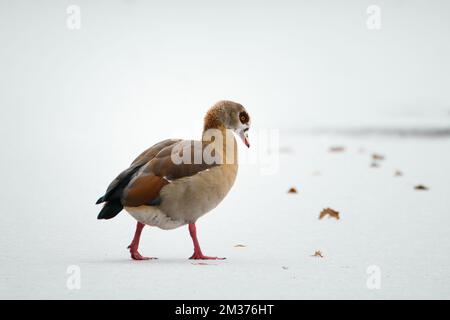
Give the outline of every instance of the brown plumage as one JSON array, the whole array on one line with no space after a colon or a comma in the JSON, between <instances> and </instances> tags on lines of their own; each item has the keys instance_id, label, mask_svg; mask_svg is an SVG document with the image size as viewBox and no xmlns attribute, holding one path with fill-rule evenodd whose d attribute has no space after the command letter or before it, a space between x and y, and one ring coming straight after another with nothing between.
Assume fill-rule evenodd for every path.
<instances>
[{"instance_id":1,"label":"brown plumage","mask_svg":"<svg viewBox=\"0 0 450 320\"><path fill-rule=\"evenodd\" d=\"M169 183L167 180L161 177L147 174L148 175L140 175L134 180L130 184L124 191L122 198L122 205L130 207L137 207L143 205L149 204L159 196L159 193L162 188Z\"/></svg>"}]
</instances>

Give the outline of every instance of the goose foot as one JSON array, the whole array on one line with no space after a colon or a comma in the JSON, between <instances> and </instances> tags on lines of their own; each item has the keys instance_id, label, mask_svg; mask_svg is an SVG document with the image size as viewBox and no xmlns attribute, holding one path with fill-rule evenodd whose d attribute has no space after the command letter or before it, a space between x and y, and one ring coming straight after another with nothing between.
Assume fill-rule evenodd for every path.
<instances>
[{"instance_id":1,"label":"goose foot","mask_svg":"<svg viewBox=\"0 0 450 320\"><path fill-rule=\"evenodd\" d=\"M200 251L200 253L194 252L194 254L188 259L197 260L224 260L227 258L224 258L208 256L203 255Z\"/></svg>"},{"instance_id":2,"label":"goose foot","mask_svg":"<svg viewBox=\"0 0 450 320\"><path fill-rule=\"evenodd\" d=\"M195 223L191 223L190 225L189 223L189 230L194 246L194 252L192 256L188 259L201 260L224 260L225 258L214 257L208 256L203 255L202 251L201 250L200 245L197 238L196 229Z\"/></svg>"},{"instance_id":3,"label":"goose foot","mask_svg":"<svg viewBox=\"0 0 450 320\"><path fill-rule=\"evenodd\" d=\"M134 260L147 260L156 259L158 258L150 257L146 257L141 255L138 251L139 243L142 230L143 229L145 225L139 222L138 221L136 228L135 234L133 239L131 243L127 248L130 250L131 258Z\"/></svg>"},{"instance_id":4,"label":"goose foot","mask_svg":"<svg viewBox=\"0 0 450 320\"><path fill-rule=\"evenodd\" d=\"M149 257L143 256L138 252L137 248L133 247L133 244L131 244L126 248L130 249L131 258L134 260L147 260L158 259L155 257Z\"/></svg>"}]
</instances>

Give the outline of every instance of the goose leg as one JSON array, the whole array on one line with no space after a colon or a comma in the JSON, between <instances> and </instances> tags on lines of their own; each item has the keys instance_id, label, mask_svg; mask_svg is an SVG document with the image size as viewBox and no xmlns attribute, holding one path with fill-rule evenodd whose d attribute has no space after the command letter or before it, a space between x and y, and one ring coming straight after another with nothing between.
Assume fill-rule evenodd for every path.
<instances>
[{"instance_id":1,"label":"goose leg","mask_svg":"<svg viewBox=\"0 0 450 320\"><path fill-rule=\"evenodd\" d=\"M138 251L139 243L141 234L143 229L145 225L141 222L137 222L137 224L135 234L131 243L127 248L130 249L131 257L134 260L142 260L157 259L152 257L147 257L141 256L141 255Z\"/></svg>"},{"instance_id":2,"label":"goose leg","mask_svg":"<svg viewBox=\"0 0 450 320\"><path fill-rule=\"evenodd\" d=\"M189 225L189 229L190 235L193 241L194 247L194 252L192 256L188 259L203 260L222 260L226 258L224 258L212 257L203 255L203 254L201 250L200 245L198 241L196 231L196 227L195 223L190 223Z\"/></svg>"}]
</instances>

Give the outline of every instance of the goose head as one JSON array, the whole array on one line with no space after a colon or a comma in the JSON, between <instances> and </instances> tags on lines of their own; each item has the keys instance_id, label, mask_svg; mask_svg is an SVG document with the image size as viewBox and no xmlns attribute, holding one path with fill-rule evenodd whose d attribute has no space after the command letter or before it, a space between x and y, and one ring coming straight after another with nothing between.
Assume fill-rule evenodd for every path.
<instances>
[{"instance_id":1,"label":"goose head","mask_svg":"<svg viewBox=\"0 0 450 320\"><path fill-rule=\"evenodd\" d=\"M250 147L248 132L250 128L250 117L246 110L241 104L232 101L224 100L218 102L208 110L204 119L204 132L210 129L228 129L234 132L242 141L247 147Z\"/></svg>"}]
</instances>

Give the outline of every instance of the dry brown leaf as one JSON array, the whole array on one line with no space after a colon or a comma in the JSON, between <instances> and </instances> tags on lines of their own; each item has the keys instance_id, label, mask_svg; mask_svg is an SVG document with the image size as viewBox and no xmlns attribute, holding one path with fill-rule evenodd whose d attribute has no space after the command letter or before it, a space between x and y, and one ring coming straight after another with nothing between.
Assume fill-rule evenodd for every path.
<instances>
[{"instance_id":1,"label":"dry brown leaf","mask_svg":"<svg viewBox=\"0 0 450 320\"><path fill-rule=\"evenodd\" d=\"M423 185L417 185L413 188L416 190L426 191L430 189L429 188Z\"/></svg>"},{"instance_id":2,"label":"dry brown leaf","mask_svg":"<svg viewBox=\"0 0 450 320\"><path fill-rule=\"evenodd\" d=\"M374 153L373 155L372 153L372 159L375 160L380 160L380 161L385 159L386 158L382 155Z\"/></svg>"},{"instance_id":3,"label":"dry brown leaf","mask_svg":"<svg viewBox=\"0 0 450 320\"><path fill-rule=\"evenodd\" d=\"M345 147L341 146L333 146L329 148L329 152L338 153L343 152L347 149Z\"/></svg>"},{"instance_id":4,"label":"dry brown leaf","mask_svg":"<svg viewBox=\"0 0 450 320\"><path fill-rule=\"evenodd\" d=\"M247 246L240 244L238 244L233 247L238 248L243 248Z\"/></svg>"},{"instance_id":5,"label":"dry brown leaf","mask_svg":"<svg viewBox=\"0 0 450 320\"><path fill-rule=\"evenodd\" d=\"M374 162L371 163L370 167L375 168L376 168L380 167L379 163L378 163L374 161Z\"/></svg>"},{"instance_id":6,"label":"dry brown leaf","mask_svg":"<svg viewBox=\"0 0 450 320\"><path fill-rule=\"evenodd\" d=\"M322 258L324 257L321 251L319 249L318 251L314 251L316 252L312 255L310 256L314 257L318 257Z\"/></svg>"},{"instance_id":7,"label":"dry brown leaf","mask_svg":"<svg viewBox=\"0 0 450 320\"><path fill-rule=\"evenodd\" d=\"M288 193L294 193L292 194L298 193L296 188L295 187L291 187L288 191Z\"/></svg>"},{"instance_id":8,"label":"dry brown leaf","mask_svg":"<svg viewBox=\"0 0 450 320\"><path fill-rule=\"evenodd\" d=\"M394 176L399 177L399 176L403 176L403 172L399 170L396 170L394 174Z\"/></svg>"},{"instance_id":9,"label":"dry brown leaf","mask_svg":"<svg viewBox=\"0 0 450 320\"><path fill-rule=\"evenodd\" d=\"M340 219L339 212L334 210L330 208L327 208L322 210L319 216L319 219L321 219L328 215L329 216L334 218L338 220Z\"/></svg>"}]
</instances>

